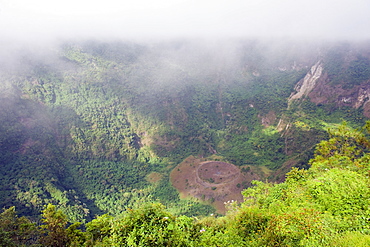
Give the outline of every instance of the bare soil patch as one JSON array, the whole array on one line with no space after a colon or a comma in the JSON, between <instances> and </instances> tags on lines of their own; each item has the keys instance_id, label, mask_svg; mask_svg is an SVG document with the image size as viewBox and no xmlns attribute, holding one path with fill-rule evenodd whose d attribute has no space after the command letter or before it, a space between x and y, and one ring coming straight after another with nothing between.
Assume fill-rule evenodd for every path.
<instances>
[{"instance_id":1,"label":"bare soil patch","mask_svg":"<svg viewBox=\"0 0 370 247\"><path fill-rule=\"evenodd\" d=\"M190 156L172 170L170 177L171 183L179 192L181 198L192 198L213 205L218 213L225 214L225 202L233 200L241 202L243 199L241 192L243 189L250 186L252 180L257 180L261 177L256 173L252 167L245 167L242 169L232 164L224 162L218 161L207 160L203 158L197 158L193 156Z\"/></svg>"},{"instance_id":2,"label":"bare soil patch","mask_svg":"<svg viewBox=\"0 0 370 247\"><path fill-rule=\"evenodd\" d=\"M214 185L215 186L220 184L232 182L233 180L237 179L240 174L240 173L239 169L235 166L231 164L223 162L215 161L208 161L206 162L202 162L197 169L197 175L201 183L209 185Z\"/></svg>"},{"instance_id":3,"label":"bare soil patch","mask_svg":"<svg viewBox=\"0 0 370 247\"><path fill-rule=\"evenodd\" d=\"M146 176L146 179L149 183L154 184L158 183L162 178L162 175L160 173L156 172L152 172Z\"/></svg>"},{"instance_id":4,"label":"bare soil patch","mask_svg":"<svg viewBox=\"0 0 370 247\"><path fill-rule=\"evenodd\" d=\"M368 118L370 118L370 101L369 101L365 103L363 109L364 109L363 112L364 116Z\"/></svg>"}]
</instances>

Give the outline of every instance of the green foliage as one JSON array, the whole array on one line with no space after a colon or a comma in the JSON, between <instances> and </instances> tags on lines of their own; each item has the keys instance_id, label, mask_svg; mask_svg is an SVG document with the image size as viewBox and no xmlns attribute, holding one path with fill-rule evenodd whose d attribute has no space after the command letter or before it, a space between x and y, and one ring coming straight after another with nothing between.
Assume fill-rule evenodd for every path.
<instances>
[{"instance_id":1,"label":"green foliage","mask_svg":"<svg viewBox=\"0 0 370 247\"><path fill-rule=\"evenodd\" d=\"M163 205L159 204L148 204L133 210L129 209L124 217L113 222L111 228L111 236L103 240L104 243L108 243L112 245L119 246L186 246L187 241L190 237L189 227L191 226L191 220L184 216L180 217L177 221L175 217L164 211Z\"/></svg>"},{"instance_id":2,"label":"green foliage","mask_svg":"<svg viewBox=\"0 0 370 247\"><path fill-rule=\"evenodd\" d=\"M320 212L312 210L305 210L304 208L299 211L293 211L272 217L267 226L260 239L259 244L269 246L320 246L325 243L325 240L330 232L325 227L322 223L322 217L320 217Z\"/></svg>"},{"instance_id":3,"label":"green foliage","mask_svg":"<svg viewBox=\"0 0 370 247\"><path fill-rule=\"evenodd\" d=\"M370 193L367 179L360 174L351 171L338 169L339 168L333 168L319 176L315 177L315 179L307 181L306 185L307 192L314 202L320 207L320 211L332 213L332 215L351 216L366 217L369 203Z\"/></svg>"},{"instance_id":4,"label":"green foliage","mask_svg":"<svg viewBox=\"0 0 370 247\"><path fill-rule=\"evenodd\" d=\"M333 48L329 50L327 55L325 56L324 65L329 77L331 78L331 82L334 84L338 84L338 83L342 82L345 76L345 54L348 49L348 45L344 44L337 47Z\"/></svg>"},{"instance_id":5,"label":"green foliage","mask_svg":"<svg viewBox=\"0 0 370 247\"><path fill-rule=\"evenodd\" d=\"M351 62L347 71L347 82L348 83L344 84L343 88L351 88L355 85L357 85L365 81L370 79L370 60L367 58L362 56L358 56L356 60L351 61Z\"/></svg>"},{"instance_id":6,"label":"green foliage","mask_svg":"<svg viewBox=\"0 0 370 247\"><path fill-rule=\"evenodd\" d=\"M61 211L56 209L55 205L48 204L42 212L43 219L41 220L43 224L40 229L44 229L45 234L41 236L40 241L43 246L80 246L84 241L84 235L81 230L76 229L82 224L80 223L75 223L66 228L68 221L67 216Z\"/></svg>"},{"instance_id":7,"label":"green foliage","mask_svg":"<svg viewBox=\"0 0 370 247\"><path fill-rule=\"evenodd\" d=\"M244 242L242 237L231 227L229 225L228 221L223 218L207 217L202 219L195 225L197 229L200 229L197 236L199 238L195 240L194 246L215 246L213 247L220 246L246 246L245 242Z\"/></svg>"},{"instance_id":8,"label":"green foliage","mask_svg":"<svg viewBox=\"0 0 370 247\"><path fill-rule=\"evenodd\" d=\"M267 48L257 42L247 42L240 46L241 59L231 65L213 67L211 54L204 56L198 50L192 58L190 44L182 42L150 46L119 42L107 43L90 41L77 44L65 43L56 53L52 63L40 61L29 56L21 63L22 71L11 73L6 76L1 73L0 116L0 187L1 207L9 207L16 204L19 214L36 216L43 206L51 203L64 213L71 222L83 222L91 219L92 215L108 213L115 216L120 215L129 207L134 208L143 203L158 200L174 215L184 214L188 216L208 215L214 211L210 206L178 199L178 194L169 181L170 168L190 155L205 157L216 154L238 166L251 165L277 170L288 160L297 160L296 166L308 168L308 159L313 156L313 146L327 135L324 129L328 124L338 123L344 119L352 126L360 126L364 120L361 110L331 105L316 105L305 99L300 105L293 105L287 110L287 100L297 82L305 76L311 58L298 58L290 47L288 53L279 50L280 59L273 58ZM368 177L369 157L366 144L360 140L363 136L345 136L323 142L311 164L319 179L326 179L320 172L339 166ZM293 192L306 198L310 194L301 187L311 179L302 172L291 172L286 183L281 185L259 184L249 191L255 198L256 203L262 208L282 213L289 213L279 208L283 200L288 205L296 208L304 204L303 199L296 199ZM340 83L347 89L369 79L369 60L364 55L347 58L348 46L333 50L324 58L325 69L333 83ZM209 229L201 234L204 245L225 245L223 238L236 238L225 222L224 230L216 231ZM156 185L149 184L144 178L153 171L161 173L163 179ZM276 127L280 120L288 123L286 130L278 132ZM348 178L352 175L339 173L329 176ZM178 54L186 53L186 59L179 59ZM71 227L69 235L79 236ZM326 195L320 194L322 203L327 200ZM266 126L261 125L263 119L268 119ZM92 236L93 241L103 241Z\"/></svg>"},{"instance_id":9,"label":"green foliage","mask_svg":"<svg viewBox=\"0 0 370 247\"><path fill-rule=\"evenodd\" d=\"M111 227L111 222L114 218L106 214L105 214L101 216L99 216L86 224L86 234L87 238L88 246L91 246L98 242L102 242L102 240L110 235Z\"/></svg>"},{"instance_id":10,"label":"green foliage","mask_svg":"<svg viewBox=\"0 0 370 247\"><path fill-rule=\"evenodd\" d=\"M348 231L355 231L363 233L369 233L369 225L367 221L369 217L370 191L368 183L368 175L367 160L362 164L363 158L368 156L368 141L364 134L360 131L348 128L345 123L335 129L330 131L331 137L329 141L323 141L317 146L316 155L312 161L312 167L308 171L295 169L288 173L286 181L280 184L274 184L259 182L254 182L255 186L244 191L245 202L237 212L250 212L256 208L261 218L265 217L265 224L258 229L249 227L247 228L261 231L260 235L252 238L259 243L256 245L277 246L324 246L334 239L339 238L336 234ZM348 242L353 241L361 243L355 233L348 236ZM249 214L238 225L248 224L253 217ZM258 222L252 225L257 226Z\"/></svg>"},{"instance_id":11,"label":"green foliage","mask_svg":"<svg viewBox=\"0 0 370 247\"><path fill-rule=\"evenodd\" d=\"M38 246L39 242L39 237L40 233L37 228L36 224L33 223L28 219L24 217L19 217L16 215L15 206L10 208L6 209L0 214L0 246Z\"/></svg>"},{"instance_id":12,"label":"green foliage","mask_svg":"<svg viewBox=\"0 0 370 247\"><path fill-rule=\"evenodd\" d=\"M131 205L138 201L142 202L149 199L149 194L154 189L146 182L145 177L150 171L150 166L147 164L143 164L136 162L109 162L87 161L70 167L71 180L76 187L82 191L82 196L86 196L89 200L94 200L96 206L101 210L92 212L95 214L105 212L116 215L123 211L126 206Z\"/></svg>"},{"instance_id":13,"label":"green foliage","mask_svg":"<svg viewBox=\"0 0 370 247\"><path fill-rule=\"evenodd\" d=\"M362 130L355 130L348 127L345 123L329 131L330 139L317 145L315 156L311 161L312 166L309 170L292 169L286 176L286 181L279 184L257 181L253 182L254 186L242 191L245 201L239 205L232 203L227 205L228 215L221 217L210 216L199 219L183 215L176 216L168 212L162 203L145 203L132 209L128 208L118 217L103 215L86 224L86 231L77 230L79 223L72 224L67 228L67 217L53 205L49 204L43 211L42 227L45 231L45 235L36 235L45 246L195 246L337 246L367 246L369 242L370 225L368 221L370 217L370 192L368 170L368 154L369 148L367 136L370 127L370 121ZM11 246L13 240L9 234L9 226L20 229L16 220L14 207L0 215L9 222L1 225L1 241ZM59 195L55 188L49 188L54 194Z\"/></svg>"},{"instance_id":14,"label":"green foliage","mask_svg":"<svg viewBox=\"0 0 370 247\"><path fill-rule=\"evenodd\" d=\"M324 61L326 70L331 80L332 84L341 84L342 88L346 89L350 89L359 84L365 81L370 79L370 60L366 57L365 57L360 53L356 54L357 57L353 59L349 63L345 61L350 59L347 54L349 47L348 45L344 45L341 47L336 47L336 49L331 49L328 53Z\"/></svg>"},{"instance_id":15,"label":"green foliage","mask_svg":"<svg viewBox=\"0 0 370 247\"><path fill-rule=\"evenodd\" d=\"M229 228L233 230L237 235L243 238L243 240L247 242L252 241L264 231L268 223L272 216L262 209L257 207L252 206L250 207L245 207L241 208L231 215L231 220Z\"/></svg>"},{"instance_id":16,"label":"green foliage","mask_svg":"<svg viewBox=\"0 0 370 247\"><path fill-rule=\"evenodd\" d=\"M42 237L41 241L44 246L66 246L69 241L67 234L67 232L65 228L68 222L66 217L60 210L56 210L55 206L49 203L42 212L43 216L42 222L45 224L41 227L45 229L47 235Z\"/></svg>"},{"instance_id":17,"label":"green foliage","mask_svg":"<svg viewBox=\"0 0 370 247\"><path fill-rule=\"evenodd\" d=\"M334 237L330 243L330 246L347 247L357 246L360 247L365 247L370 245L370 236L362 233L360 232L354 231L356 232L346 232L339 234L335 238Z\"/></svg>"},{"instance_id":18,"label":"green foliage","mask_svg":"<svg viewBox=\"0 0 370 247\"><path fill-rule=\"evenodd\" d=\"M368 171L365 169L369 166L366 162L369 156L369 151L370 143L366 136L366 132L370 133L368 128L369 122L365 127L360 130L355 130L349 127L346 122L333 129L329 130L330 139L326 141L322 141L317 147L314 158L310 161L314 170L315 169L321 170L336 167L344 168L355 171L368 176Z\"/></svg>"}]
</instances>

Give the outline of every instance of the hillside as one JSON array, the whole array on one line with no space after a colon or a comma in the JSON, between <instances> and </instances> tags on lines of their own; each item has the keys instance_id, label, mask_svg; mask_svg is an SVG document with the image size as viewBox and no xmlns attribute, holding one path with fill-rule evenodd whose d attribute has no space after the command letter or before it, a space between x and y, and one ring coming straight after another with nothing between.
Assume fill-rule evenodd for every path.
<instances>
[{"instance_id":1,"label":"hillside","mask_svg":"<svg viewBox=\"0 0 370 247\"><path fill-rule=\"evenodd\" d=\"M369 96L370 92L370 47L365 44L312 44L277 41L273 43L253 40L244 40L212 42L179 40L170 42L145 44L126 42L66 42L46 51L24 50L13 55L0 72L1 89L0 98L1 137L0 148L1 178L0 183L1 207L15 206L21 215L38 215L45 204L53 203L73 221L91 220L94 215L106 213L118 216L125 208L156 200L166 205L172 214L205 215L213 212L224 199L205 192L181 200L170 176L188 159L196 158L203 162L214 161L232 165L232 169L243 175L233 188L237 193L250 186L251 179L282 181L291 167L308 168L316 144L329 136L327 130L345 120L354 128L360 128L370 116ZM212 183L208 174L201 174ZM211 186L215 193L219 187Z\"/></svg>"},{"instance_id":2,"label":"hillside","mask_svg":"<svg viewBox=\"0 0 370 247\"><path fill-rule=\"evenodd\" d=\"M286 181L279 183L252 181L253 186L241 192L245 202L230 201L224 202L227 212L226 216L213 215L198 217L172 214L159 202L147 202L125 210L118 216L102 215L84 224L77 222L72 224L66 215L54 205L48 204L42 211L42 218L35 222L25 217L18 217L14 207L6 209L0 214L0 244L4 246L236 246L341 246L346 247L359 246L364 247L370 245L369 228L369 204L370 198L369 181L370 120L359 130L355 130L344 123L329 130L330 138L316 145L314 158L308 163L312 166L308 169L293 168L286 175ZM216 161L201 162L198 166L200 160L193 157L183 162L181 169L197 166L196 182L202 185L212 184L219 191L227 188L227 184L232 184L238 177L237 167L228 163ZM175 174L173 182L183 179ZM188 187L193 187L194 183L189 181ZM195 186L195 192L200 187ZM212 171L207 173L207 169ZM221 192L218 196L223 196Z\"/></svg>"}]
</instances>

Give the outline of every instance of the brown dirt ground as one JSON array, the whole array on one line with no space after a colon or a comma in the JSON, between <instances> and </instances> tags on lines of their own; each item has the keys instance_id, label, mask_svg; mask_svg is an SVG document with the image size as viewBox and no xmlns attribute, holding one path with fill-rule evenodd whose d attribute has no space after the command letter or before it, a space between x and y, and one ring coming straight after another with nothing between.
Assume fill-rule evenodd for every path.
<instances>
[{"instance_id":1,"label":"brown dirt ground","mask_svg":"<svg viewBox=\"0 0 370 247\"><path fill-rule=\"evenodd\" d=\"M172 170L170 176L171 184L179 191L181 199L188 198L194 198L208 204L212 205L218 213L225 214L225 202L233 200L236 201L241 202L243 199L241 192L244 186L249 186L251 181L260 179L260 177L253 167L244 167L243 172L237 166L225 162L208 160L201 158L190 156Z\"/></svg>"},{"instance_id":2,"label":"brown dirt ground","mask_svg":"<svg viewBox=\"0 0 370 247\"><path fill-rule=\"evenodd\" d=\"M370 101L369 101L365 103L363 109L364 107L363 113L365 117L370 118Z\"/></svg>"},{"instance_id":3,"label":"brown dirt ground","mask_svg":"<svg viewBox=\"0 0 370 247\"><path fill-rule=\"evenodd\" d=\"M160 173L156 172L152 172L146 176L146 179L149 183L154 184L158 183L162 178L162 175Z\"/></svg>"}]
</instances>

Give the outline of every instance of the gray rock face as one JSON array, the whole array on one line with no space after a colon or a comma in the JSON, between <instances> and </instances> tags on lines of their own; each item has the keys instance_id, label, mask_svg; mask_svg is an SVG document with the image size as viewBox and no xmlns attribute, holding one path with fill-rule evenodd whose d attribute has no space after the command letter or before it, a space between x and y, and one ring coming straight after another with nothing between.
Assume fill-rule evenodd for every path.
<instances>
[{"instance_id":1,"label":"gray rock face","mask_svg":"<svg viewBox=\"0 0 370 247\"><path fill-rule=\"evenodd\" d=\"M296 93L294 93L290 96L289 101L290 102L293 100L299 99L303 97L303 96L307 96L315 87L319 78L322 76L323 70L322 62L318 61L315 65L311 67L310 71L307 74L302 80L298 82L295 88Z\"/></svg>"}]
</instances>

